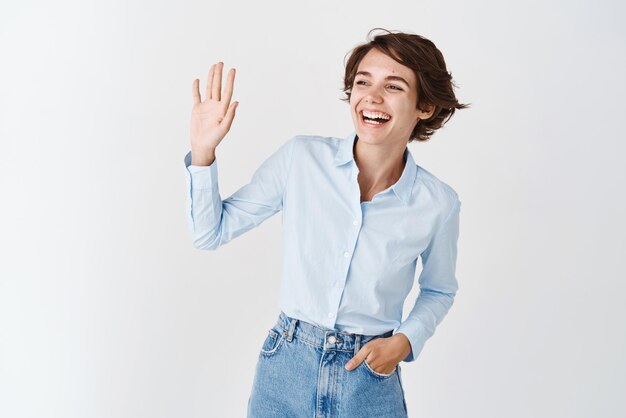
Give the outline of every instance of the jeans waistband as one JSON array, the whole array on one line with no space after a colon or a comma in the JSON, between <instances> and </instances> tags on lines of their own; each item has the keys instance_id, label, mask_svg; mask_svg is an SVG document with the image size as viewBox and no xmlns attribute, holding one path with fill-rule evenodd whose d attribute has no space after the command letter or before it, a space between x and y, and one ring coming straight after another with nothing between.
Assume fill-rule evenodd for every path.
<instances>
[{"instance_id":1,"label":"jeans waistband","mask_svg":"<svg viewBox=\"0 0 626 418\"><path fill-rule=\"evenodd\" d=\"M318 347L331 350L347 351L357 353L362 345L374 339L389 337L394 334L392 330L382 334L373 336L369 335L355 334L321 328L311 323L287 316L284 312L281 311L276 324L277 327L282 330L283 335L291 342L294 336Z\"/></svg>"}]
</instances>

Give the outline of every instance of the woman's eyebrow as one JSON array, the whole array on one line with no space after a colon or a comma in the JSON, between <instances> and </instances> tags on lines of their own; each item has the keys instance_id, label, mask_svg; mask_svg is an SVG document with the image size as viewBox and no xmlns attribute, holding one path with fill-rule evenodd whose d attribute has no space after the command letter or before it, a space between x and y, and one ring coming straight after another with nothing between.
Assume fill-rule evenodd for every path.
<instances>
[{"instance_id":1,"label":"woman's eyebrow","mask_svg":"<svg viewBox=\"0 0 626 418\"><path fill-rule=\"evenodd\" d=\"M410 84L403 78L399 76L388 76L384 78L386 79L384 80L393 80L400 81L404 83L409 87L410 87ZM366 76L371 77L371 73L370 73L366 71L359 71L354 75L362 75Z\"/></svg>"}]
</instances>

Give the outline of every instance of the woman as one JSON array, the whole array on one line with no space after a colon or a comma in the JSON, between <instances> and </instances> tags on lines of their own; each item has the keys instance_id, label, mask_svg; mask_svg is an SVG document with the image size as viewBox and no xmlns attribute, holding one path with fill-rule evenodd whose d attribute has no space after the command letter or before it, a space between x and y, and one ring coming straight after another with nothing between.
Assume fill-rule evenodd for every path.
<instances>
[{"instance_id":1,"label":"woman","mask_svg":"<svg viewBox=\"0 0 626 418\"><path fill-rule=\"evenodd\" d=\"M459 226L460 201L455 190L415 163L406 143L426 140L458 110L468 106L457 102L441 51L430 41L418 35L388 32L353 50L345 67L344 90L356 131L344 138L298 135L285 143L255 171L251 181L223 201L219 195L215 149L230 129L238 102L230 103L234 86L235 68L229 70L223 97L221 91L222 61L210 67L204 101L200 97L198 78L193 83L194 104L191 122L191 152L185 157L188 191L188 214L196 249L215 250L281 210L283 214L283 272L280 301L281 312L261 346L248 407L248 417L407 417L399 361L413 362L451 306L458 288L455 272ZM409 316L402 322L402 304L412 288L417 260L421 255L423 268L419 278L420 294Z\"/></svg>"}]
</instances>

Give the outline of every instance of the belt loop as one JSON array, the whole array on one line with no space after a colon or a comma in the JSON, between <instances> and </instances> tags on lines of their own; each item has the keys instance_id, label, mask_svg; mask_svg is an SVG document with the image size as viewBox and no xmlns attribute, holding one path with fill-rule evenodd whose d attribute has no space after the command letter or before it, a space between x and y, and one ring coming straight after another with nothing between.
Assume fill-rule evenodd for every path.
<instances>
[{"instance_id":1,"label":"belt loop","mask_svg":"<svg viewBox=\"0 0 626 418\"><path fill-rule=\"evenodd\" d=\"M296 324L298 320L299 319L293 318L292 318L290 322L289 328L287 332L287 341L291 342L293 338L293 335L295 331Z\"/></svg>"},{"instance_id":2,"label":"belt loop","mask_svg":"<svg viewBox=\"0 0 626 418\"><path fill-rule=\"evenodd\" d=\"M360 343L361 335L357 334L355 338L355 350L354 355L355 355L359 352L360 348Z\"/></svg>"}]
</instances>

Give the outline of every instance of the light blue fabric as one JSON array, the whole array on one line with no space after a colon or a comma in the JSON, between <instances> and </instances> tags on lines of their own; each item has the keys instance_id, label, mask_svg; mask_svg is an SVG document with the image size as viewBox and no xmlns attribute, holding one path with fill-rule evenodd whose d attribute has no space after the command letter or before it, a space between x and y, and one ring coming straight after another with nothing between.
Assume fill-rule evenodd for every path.
<instances>
[{"instance_id":1,"label":"light blue fabric","mask_svg":"<svg viewBox=\"0 0 626 418\"><path fill-rule=\"evenodd\" d=\"M218 158L209 166L192 166L190 151L184 158L188 192L187 214L194 245L198 249L215 250L282 210L283 258L279 308L288 316L312 323L323 328L364 335L378 335L391 330L405 334L411 343L411 352L403 361L414 361L452 305L458 288L456 275L457 243L459 232L460 201L457 193L448 185L420 166L416 165L408 146L404 154L406 162L401 178L393 185L377 194L368 202L360 202L360 191L357 179L359 170L354 159L354 145L358 138L354 132L344 138L298 135L285 142L259 166L249 182L226 199L220 197L218 185ZM420 293L408 317L402 322L403 304L413 285L417 261L420 255L423 269L419 277Z\"/></svg>"}]
</instances>

